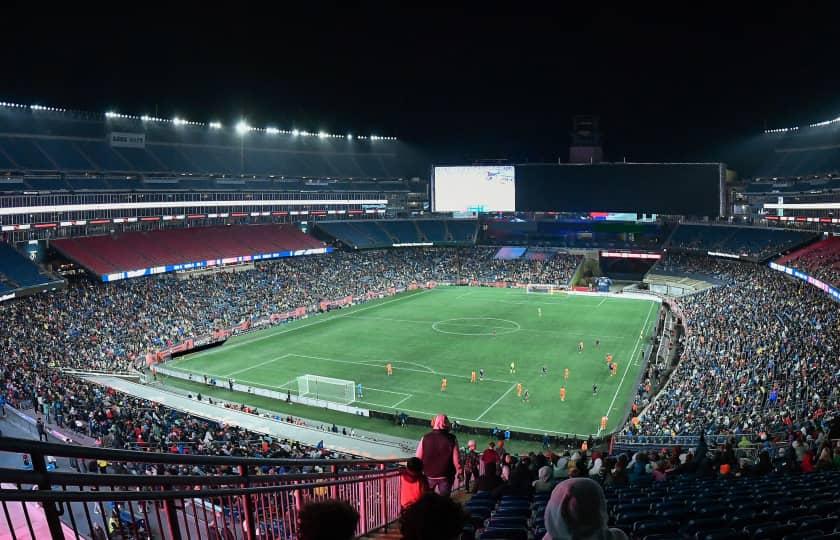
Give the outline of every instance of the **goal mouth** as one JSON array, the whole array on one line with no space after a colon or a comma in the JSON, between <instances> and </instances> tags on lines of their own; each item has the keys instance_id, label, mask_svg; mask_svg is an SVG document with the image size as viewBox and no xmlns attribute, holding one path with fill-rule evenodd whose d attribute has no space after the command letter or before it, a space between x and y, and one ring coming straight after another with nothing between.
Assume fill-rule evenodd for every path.
<instances>
[{"instance_id":1,"label":"goal mouth","mask_svg":"<svg viewBox=\"0 0 840 540\"><path fill-rule=\"evenodd\" d=\"M354 402L357 398L357 387L354 381L309 374L305 374L297 377L297 382L298 396L304 398L311 398L338 403L346 405Z\"/></svg>"},{"instance_id":2,"label":"goal mouth","mask_svg":"<svg viewBox=\"0 0 840 540\"><path fill-rule=\"evenodd\" d=\"M565 288L558 285L550 284L529 284L525 286L526 294L555 294L561 292L565 290Z\"/></svg>"}]
</instances>

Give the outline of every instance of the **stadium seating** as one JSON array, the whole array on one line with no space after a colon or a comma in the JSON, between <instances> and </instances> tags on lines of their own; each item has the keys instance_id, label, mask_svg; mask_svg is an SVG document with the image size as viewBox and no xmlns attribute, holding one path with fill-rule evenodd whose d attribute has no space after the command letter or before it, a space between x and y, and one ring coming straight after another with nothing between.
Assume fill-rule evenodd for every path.
<instances>
[{"instance_id":1,"label":"stadium seating","mask_svg":"<svg viewBox=\"0 0 840 540\"><path fill-rule=\"evenodd\" d=\"M398 243L415 243L420 242L419 231L415 226L413 221L402 220L398 221L382 221L378 222L387 233Z\"/></svg>"},{"instance_id":2,"label":"stadium seating","mask_svg":"<svg viewBox=\"0 0 840 540\"><path fill-rule=\"evenodd\" d=\"M49 275L10 245L0 241L0 294L17 289L24 289L32 287L42 286L61 281L60 279Z\"/></svg>"},{"instance_id":3,"label":"stadium seating","mask_svg":"<svg viewBox=\"0 0 840 540\"><path fill-rule=\"evenodd\" d=\"M329 236L349 246L358 249L389 247L397 243L409 243L432 242L438 245L467 245L474 244L477 227L477 222L473 220L385 220L383 221L352 221L318 222L317 227Z\"/></svg>"},{"instance_id":4,"label":"stadium seating","mask_svg":"<svg viewBox=\"0 0 840 540\"><path fill-rule=\"evenodd\" d=\"M416 224L424 238L424 241L440 243L446 241L446 229L443 221L437 220L417 220Z\"/></svg>"},{"instance_id":5,"label":"stadium seating","mask_svg":"<svg viewBox=\"0 0 840 540\"><path fill-rule=\"evenodd\" d=\"M779 259L777 262L782 265L794 267L816 278L840 288L840 237L831 237L808 246Z\"/></svg>"},{"instance_id":6,"label":"stadium seating","mask_svg":"<svg viewBox=\"0 0 840 540\"><path fill-rule=\"evenodd\" d=\"M272 137L255 133L243 140L230 129L213 132L204 128L183 126L179 129L164 125L156 125L128 119L77 117L74 113L46 115L39 115L27 110L4 110L0 117L0 171L30 172L37 171L61 172L156 173L210 175L263 175L332 178L398 179L416 176L425 169L425 163L408 155L397 155L401 149L399 143L393 142L379 144L341 139L300 138L287 135ZM107 136L112 132L142 134L146 138L142 147L111 146Z\"/></svg>"},{"instance_id":7,"label":"stadium seating","mask_svg":"<svg viewBox=\"0 0 840 540\"><path fill-rule=\"evenodd\" d=\"M512 221L501 220L487 221L481 233L482 243L491 243L499 245L521 245L525 246L544 245L572 248L643 249L652 250L659 249L674 227L670 224L617 222L593 220L587 215L574 216L568 215L560 219L554 220L548 219L533 221L516 220Z\"/></svg>"},{"instance_id":8,"label":"stadium seating","mask_svg":"<svg viewBox=\"0 0 840 540\"><path fill-rule=\"evenodd\" d=\"M475 243L477 231L477 221L467 220L452 220L444 222L450 234L449 241L456 243Z\"/></svg>"},{"instance_id":9,"label":"stadium seating","mask_svg":"<svg viewBox=\"0 0 840 540\"><path fill-rule=\"evenodd\" d=\"M752 227L712 226L685 224L679 226L670 238L667 247L704 252L712 251L744 256L761 260L797 247L814 239L817 235L808 231L803 231Z\"/></svg>"},{"instance_id":10,"label":"stadium seating","mask_svg":"<svg viewBox=\"0 0 840 540\"><path fill-rule=\"evenodd\" d=\"M250 225L252 226L214 227L191 229L178 229L144 232L134 232L116 236L100 236L81 238L58 239L53 242L53 246L64 255L99 275L161 266L283 251L318 248L324 245L291 225Z\"/></svg>"}]
</instances>

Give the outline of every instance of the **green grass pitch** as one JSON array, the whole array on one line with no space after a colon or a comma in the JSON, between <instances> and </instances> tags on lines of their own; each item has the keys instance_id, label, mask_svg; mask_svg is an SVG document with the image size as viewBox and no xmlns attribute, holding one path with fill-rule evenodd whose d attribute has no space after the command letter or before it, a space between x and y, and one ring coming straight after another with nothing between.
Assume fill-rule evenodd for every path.
<instances>
[{"instance_id":1,"label":"green grass pitch","mask_svg":"<svg viewBox=\"0 0 840 540\"><path fill-rule=\"evenodd\" d=\"M441 287L430 290L414 291L230 339L224 346L188 355L169 364L173 368L216 377L222 385L230 376L240 383L283 391L296 388L295 378L306 373L361 382L365 392L355 405L385 412L403 411L413 416L428 417L443 412L465 425L539 433L588 435L599 433L601 416L609 416L607 431L613 430L625 414L641 368L641 349L657 317L657 302L615 297L560 294L527 294L520 289ZM612 353L618 365L617 376L611 376L605 362L605 354ZM485 369L485 381L470 383L471 370ZM526 404L517 394L517 383L529 390L530 400ZM559 390L566 384L566 402L560 402ZM387 376L385 366L391 361L394 375ZM441 392L441 378L448 379L448 388ZM569 380L564 382L563 369L570 368ZM598 394L593 397L592 384L598 384ZM584 352L578 352L579 341L584 341ZM513 360L517 372L509 371Z\"/></svg>"}]
</instances>

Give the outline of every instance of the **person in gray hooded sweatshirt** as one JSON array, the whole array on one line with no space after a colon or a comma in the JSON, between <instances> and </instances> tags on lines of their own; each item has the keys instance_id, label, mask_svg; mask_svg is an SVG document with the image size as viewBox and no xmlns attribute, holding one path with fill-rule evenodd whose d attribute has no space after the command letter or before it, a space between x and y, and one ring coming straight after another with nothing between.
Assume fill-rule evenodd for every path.
<instances>
[{"instance_id":1,"label":"person in gray hooded sweatshirt","mask_svg":"<svg viewBox=\"0 0 840 540\"><path fill-rule=\"evenodd\" d=\"M555 487L547 504L544 516L546 532L542 540L628 540L627 535L619 529L609 528L606 501L603 490L598 483L588 478L573 478L562 482Z\"/></svg>"}]
</instances>

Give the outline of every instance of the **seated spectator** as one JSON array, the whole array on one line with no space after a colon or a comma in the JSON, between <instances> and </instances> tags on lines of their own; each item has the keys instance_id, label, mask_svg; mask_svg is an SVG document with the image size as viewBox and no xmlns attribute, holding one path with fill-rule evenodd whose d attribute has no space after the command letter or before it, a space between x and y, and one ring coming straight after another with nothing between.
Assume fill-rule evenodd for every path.
<instances>
[{"instance_id":1,"label":"seated spectator","mask_svg":"<svg viewBox=\"0 0 840 540\"><path fill-rule=\"evenodd\" d=\"M546 507L544 516L546 532L542 540L559 540L563 539L586 540L627 540L626 534L619 529L611 529L607 527L608 519L606 500L602 488L594 481L588 478L574 478L562 482L555 487Z\"/></svg>"},{"instance_id":2,"label":"seated spectator","mask_svg":"<svg viewBox=\"0 0 840 540\"><path fill-rule=\"evenodd\" d=\"M814 471L813 456L810 450L807 450L803 456L802 461L800 465L802 473L809 473Z\"/></svg>"},{"instance_id":3,"label":"seated spectator","mask_svg":"<svg viewBox=\"0 0 840 540\"><path fill-rule=\"evenodd\" d=\"M829 470L833 468L832 458L831 451L830 443L827 441L823 442L823 443L818 456L816 467L817 470Z\"/></svg>"},{"instance_id":4,"label":"seated spectator","mask_svg":"<svg viewBox=\"0 0 840 540\"><path fill-rule=\"evenodd\" d=\"M655 463L653 474L652 472L652 477L655 482L663 482L667 479L666 468L665 460Z\"/></svg>"},{"instance_id":5,"label":"seated spectator","mask_svg":"<svg viewBox=\"0 0 840 540\"><path fill-rule=\"evenodd\" d=\"M600 452L593 452L592 457L592 462L588 470L588 476L599 477L600 473L603 463Z\"/></svg>"},{"instance_id":6,"label":"seated spectator","mask_svg":"<svg viewBox=\"0 0 840 540\"><path fill-rule=\"evenodd\" d=\"M772 472L773 468L768 451L762 451L759 455L759 459L757 464L753 467L752 471L754 475L758 476L762 476Z\"/></svg>"},{"instance_id":7,"label":"seated spectator","mask_svg":"<svg viewBox=\"0 0 840 540\"><path fill-rule=\"evenodd\" d=\"M523 460L516 465L511 473L510 480L496 488L493 493L495 498L499 499L504 496L529 497L533 494L533 488L528 464Z\"/></svg>"},{"instance_id":8,"label":"seated spectator","mask_svg":"<svg viewBox=\"0 0 840 540\"><path fill-rule=\"evenodd\" d=\"M634 455L629 472L629 479L631 483L645 482L651 480L652 478L647 469L648 461L648 455L642 451Z\"/></svg>"},{"instance_id":9,"label":"seated spectator","mask_svg":"<svg viewBox=\"0 0 840 540\"><path fill-rule=\"evenodd\" d=\"M476 492L484 491L489 492L494 492L503 483L500 477L496 473L496 463L490 462L485 465L483 474L478 479L475 487Z\"/></svg>"},{"instance_id":10,"label":"seated spectator","mask_svg":"<svg viewBox=\"0 0 840 540\"><path fill-rule=\"evenodd\" d=\"M536 493L546 493L551 491L554 487L553 476L553 468L547 465L542 467L538 471L538 479L532 483L535 494Z\"/></svg>"},{"instance_id":11,"label":"seated spectator","mask_svg":"<svg viewBox=\"0 0 840 540\"><path fill-rule=\"evenodd\" d=\"M300 510L299 519L299 540L350 540L354 538L359 518L358 512L346 502L334 500L319 502L311 502L307 504Z\"/></svg>"},{"instance_id":12,"label":"seated spectator","mask_svg":"<svg viewBox=\"0 0 840 540\"><path fill-rule=\"evenodd\" d=\"M513 456L510 454L505 454L502 460L501 473L501 479L506 482L509 481L512 467L513 467Z\"/></svg>"},{"instance_id":13,"label":"seated spectator","mask_svg":"<svg viewBox=\"0 0 840 540\"><path fill-rule=\"evenodd\" d=\"M423 464L420 459L413 457L407 461L406 466L401 472L400 479L400 505L403 509L418 500L428 489L427 479L423 473Z\"/></svg>"},{"instance_id":14,"label":"seated spectator","mask_svg":"<svg viewBox=\"0 0 840 540\"><path fill-rule=\"evenodd\" d=\"M433 493L426 493L417 502L403 509L400 520L400 530L403 540L455 540L460 538L463 528L467 521L467 516L460 505L449 498Z\"/></svg>"}]
</instances>

